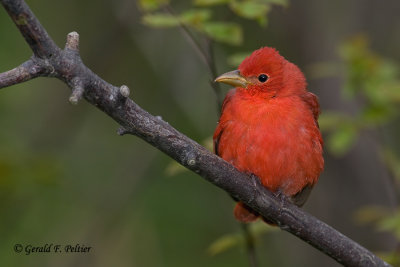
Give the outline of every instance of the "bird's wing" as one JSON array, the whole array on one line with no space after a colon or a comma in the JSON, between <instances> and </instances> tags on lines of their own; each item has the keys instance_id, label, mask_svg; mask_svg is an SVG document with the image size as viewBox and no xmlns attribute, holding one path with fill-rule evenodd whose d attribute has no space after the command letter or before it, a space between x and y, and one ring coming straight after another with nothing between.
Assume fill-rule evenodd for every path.
<instances>
[{"instance_id":1,"label":"bird's wing","mask_svg":"<svg viewBox=\"0 0 400 267\"><path fill-rule=\"evenodd\" d=\"M220 156L219 151L219 141L221 136L223 132L223 127L218 126L215 132L213 137L213 141L214 153L219 156Z\"/></svg>"},{"instance_id":2,"label":"bird's wing","mask_svg":"<svg viewBox=\"0 0 400 267\"><path fill-rule=\"evenodd\" d=\"M290 197L291 202L296 205L300 207L302 207L307 200L310 194L313 187L313 185L311 184L307 184L302 190L293 196Z\"/></svg>"},{"instance_id":3,"label":"bird's wing","mask_svg":"<svg viewBox=\"0 0 400 267\"><path fill-rule=\"evenodd\" d=\"M319 128L318 118L321 112L319 103L318 98L316 95L310 92L306 92L306 93L302 95L302 97L303 101L307 104L312 112L315 122L316 126ZM324 142L319 132L318 136L319 142L322 146Z\"/></svg>"},{"instance_id":4,"label":"bird's wing","mask_svg":"<svg viewBox=\"0 0 400 267\"><path fill-rule=\"evenodd\" d=\"M314 94L310 92L308 92L302 95L302 99L307 103L313 114L315 121L317 121L320 114L320 107L318 99L318 97Z\"/></svg>"}]
</instances>

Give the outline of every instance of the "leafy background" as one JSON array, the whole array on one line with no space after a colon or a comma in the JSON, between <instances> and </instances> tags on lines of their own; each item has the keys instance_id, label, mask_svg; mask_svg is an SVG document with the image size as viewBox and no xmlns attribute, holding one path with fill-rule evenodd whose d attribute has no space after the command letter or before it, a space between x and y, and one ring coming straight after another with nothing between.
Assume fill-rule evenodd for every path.
<instances>
[{"instance_id":1,"label":"leafy background","mask_svg":"<svg viewBox=\"0 0 400 267\"><path fill-rule=\"evenodd\" d=\"M55 41L62 47L67 33L76 30L81 35L81 55L86 64L107 81L117 85L129 85L134 101L155 115L159 115L179 130L201 143L208 145L218 118L217 97L209 82L213 78L209 68L181 27L185 26L205 52L212 47L217 74L233 69L248 52L265 45L276 47L286 58L300 66L307 76L310 90L319 96L323 112L320 122L324 134L326 168L304 209L384 257L394 265L399 264L400 215L398 211L400 168L399 137L400 63L400 5L398 1L359 0L318 1L247 0L143 1L119 0L113 1L41 0L27 2ZM233 203L229 196L195 175L178 167L169 158L133 136L116 136L117 124L83 101L76 108L68 103L69 90L58 80L42 78L1 90L0 95L0 233L0 263L6 266L242 266L248 265L240 228L232 216ZM339 266L336 262L289 234L261 224L256 224L251 228L256 236L258 258L261 266ZM0 7L0 71L11 69L31 56L31 52L4 10ZM41 246L47 243L66 245L80 244L93 247L89 254L16 254L12 247L17 243Z\"/></svg>"}]
</instances>

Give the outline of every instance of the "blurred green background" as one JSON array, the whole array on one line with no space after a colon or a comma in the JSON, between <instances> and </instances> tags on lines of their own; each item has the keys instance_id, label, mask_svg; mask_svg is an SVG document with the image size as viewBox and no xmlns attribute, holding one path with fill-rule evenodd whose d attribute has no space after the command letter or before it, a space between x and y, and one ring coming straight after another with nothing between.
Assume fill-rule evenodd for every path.
<instances>
[{"instance_id":1,"label":"blurred green background","mask_svg":"<svg viewBox=\"0 0 400 267\"><path fill-rule=\"evenodd\" d=\"M120 137L115 133L119 125L83 100L77 107L68 104L69 90L66 85L55 79L39 78L0 91L0 265L5 266L248 266L247 257L240 239L241 228L231 215L234 204L228 195L191 172L181 170L165 155L133 136ZM208 39L218 39L212 44L218 74L235 68L228 63L232 56L253 50L266 45L275 47L289 60L297 64L305 72L310 90L319 96L323 113L321 125L326 143L325 170L304 209L396 265L398 261L400 218L398 211L400 166L399 116L400 90L399 76L400 56L400 4L397 0L305 1L258 1L267 8L243 9L248 13L240 13L230 1L194 1L172 0L170 4L178 15L194 8L212 10L212 17L207 20L235 23L233 34L243 31L235 40L217 40L227 31L206 31L191 21L187 24L201 45ZM98 1L58 0L27 1L31 8L57 44L63 47L68 32L77 31L80 35L81 56L87 66L107 81L115 85L127 84L131 90L131 98L150 113L161 116L177 129L200 143L208 143L218 120L215 95L209 83L211 77L207 67L178 27L155 28L143 23L143 15L166 11L148 9L131 0ZM258 224L254 227L259 266L339 266L336 262L290 234ZM0 72L16 67L30 57L31 51L4 10L0 7ZM37 253L30 255L18 254L13 251L14 244L41 246L47 244L92 246L91 253ZM194 6L193 1L199 4L222 2L216 6Z\"/></svg>"}]
</instances>

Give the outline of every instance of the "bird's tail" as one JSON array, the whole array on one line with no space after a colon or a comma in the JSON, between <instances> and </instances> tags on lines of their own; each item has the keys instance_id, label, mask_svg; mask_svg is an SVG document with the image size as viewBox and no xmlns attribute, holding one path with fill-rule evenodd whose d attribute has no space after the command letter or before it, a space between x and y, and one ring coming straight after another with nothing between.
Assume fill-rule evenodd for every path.
<instances>
[{"instance_id":1,"label":"bird's tail","mask_svg":"<svg viewBox=\"0 0 400 267\"><path fill-rule=\"evenodd\" d=\"M235 207L234 210L234 215L237 220L244 223L249 223L255 221L259 217L258 213L254 211L241 202L238 202Z\"/></svg>"}]
</instances>

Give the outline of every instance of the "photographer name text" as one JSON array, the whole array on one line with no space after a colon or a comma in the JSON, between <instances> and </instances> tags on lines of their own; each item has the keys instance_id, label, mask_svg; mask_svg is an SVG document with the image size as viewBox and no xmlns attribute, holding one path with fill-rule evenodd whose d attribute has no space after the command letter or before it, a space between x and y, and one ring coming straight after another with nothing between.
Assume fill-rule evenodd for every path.
<instances>
[{"instance_id":1,"label":"photographer name text","mask_svg":"<svg viewBox=\"0 0 400 267\"><path fill-rule=\"evenodd\" d=\"M39 246L34 245L30 244L15 244L14 247L14 251L19 254L30 255L34 254L57 253L89 253L93 250L91 246L90 246L79 244L69 245L71 244L65 245L49 243L51 244L46 244Z\"/></svg>"}]
</instances>

